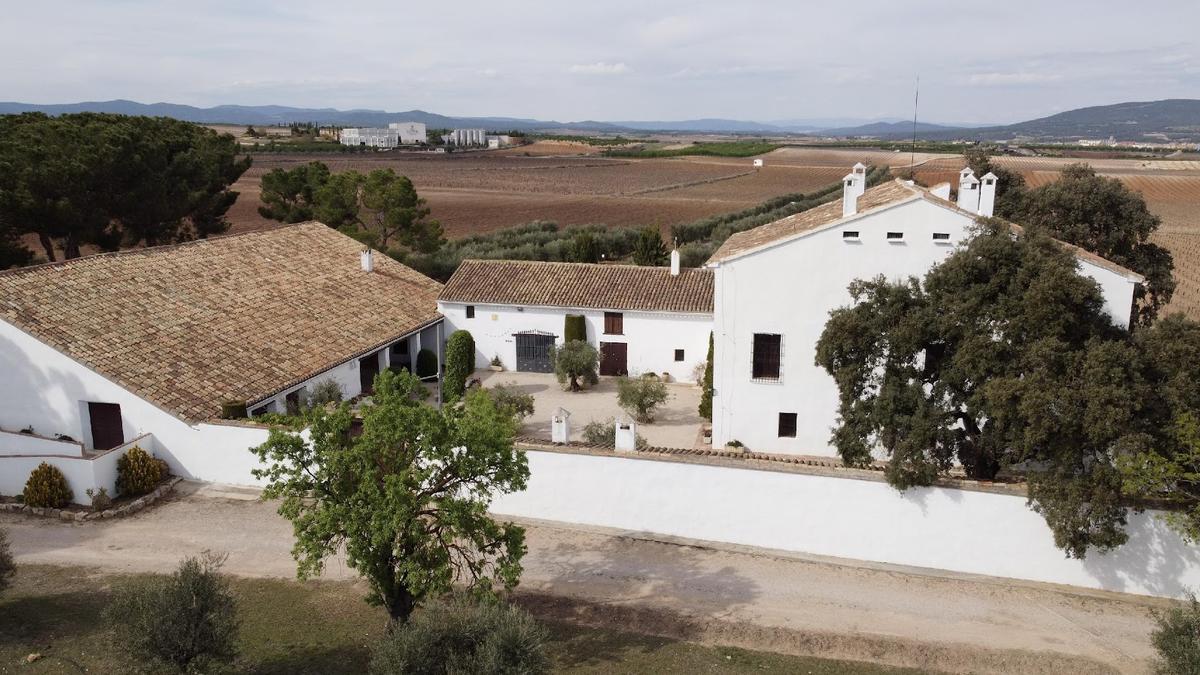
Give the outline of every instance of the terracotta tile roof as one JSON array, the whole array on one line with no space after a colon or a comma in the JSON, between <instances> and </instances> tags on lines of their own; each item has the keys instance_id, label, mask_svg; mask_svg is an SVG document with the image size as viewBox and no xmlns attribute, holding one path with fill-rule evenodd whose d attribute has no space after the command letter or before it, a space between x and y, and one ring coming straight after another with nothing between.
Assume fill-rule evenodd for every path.
<instances>
[{"instance_id":1,"label":"terracotta tile roof","mask_svg":"<svg viewBox=\"0 0 1200 675\"><path fill-rule=\"evenodd\" d=\"M731 235L710 258L708 263L719 262L842 221L842 200L839 198L816 207L755 228ZM978 215L959 207L953 202L934 195L930 189L908 184L899 178L866 190L858 199L856 218L865 213L913 200L923 199L944 208L949 208L974 219ZM1140 274L1075 245L1064 242L1059 242L1078 258L1089 262L1139 283L1145 280ZM1008 222L1017 233L1025 231L1020 225Z\"/></svg>"},{"instance_id":2,"label":"terracotta tile roof","mask_svg":"<svg viewBox=\"0 0 1200 675\"><path fill-rule=\"evenodd\" d=\"M653 311L709 314L713 313L713 271L705 269L683 268L678 276L672 276L667 267L500 260L467 260L462 262L441 293L440 301L487 304L544 306L637 311Z\"/></svg>"},{"instance_id":3,"label":"terracotta tile roof","mask_svg":"<svg viewBox=\"0 0 1200 675\"><path fill-rule=\"evenodd\" d=\"M320 223L305 223L271 230L160 247L98 255L0 273L0 318L185 420L196 421L216 418L223 399L257 401L437 320L438 283L382 255L376 255L374 273L360 270L360 243Z\"/></svg>"}]
</instances>

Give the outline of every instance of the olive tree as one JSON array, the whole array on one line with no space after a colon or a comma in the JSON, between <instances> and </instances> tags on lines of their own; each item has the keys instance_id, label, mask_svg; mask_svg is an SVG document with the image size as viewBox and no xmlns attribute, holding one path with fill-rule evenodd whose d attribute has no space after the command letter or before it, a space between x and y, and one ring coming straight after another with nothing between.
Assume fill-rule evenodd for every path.
<instances>
[{"instance_id":1,"label":"olive tree","mask_svg":"<svg viewBox=\"0 0 1200 675\"><path fill-rule=\"evenodd\" d=\"M424 598L449 591L456 583L483 595L518 584L524 551L524 530L511 523L498 523L488 515L488 506L496 495L523 490L529 477L526 456L513 445L518 422L510 409L499 407L484 390L473 390L457 403L438 409L422 402L427 391L412 374L387 371L376 377L372 406L364 408L361 435L351 436L352 415L346 403L331 411L320 408L311 411L307 434L273 429L267 442L253 450L268 468L253 471L255 476L267 481L263 499L281 498L279 513L294 523L295 543L292 550L301 579L319 575L326 559L344 549L348 564L366 577L371 591L368 600L385 608L393 622L404 622Z\"/></svg>"},{"instance_id":2,"label":"olive tree","mask_svg":"<svg viewBox=\"0 0 1200 675\"><path fill-rule=\"evenodd\" d=\"M570 391L577 392L583 390L583 384L594 385L599 381L597 370L599 361L599 355L596 349L590 343L579 340L571 340L560 346L552 347L550 351L550 357L553 361L556 375L559 382L568 386Z\"/></svg>"}]
</instances>

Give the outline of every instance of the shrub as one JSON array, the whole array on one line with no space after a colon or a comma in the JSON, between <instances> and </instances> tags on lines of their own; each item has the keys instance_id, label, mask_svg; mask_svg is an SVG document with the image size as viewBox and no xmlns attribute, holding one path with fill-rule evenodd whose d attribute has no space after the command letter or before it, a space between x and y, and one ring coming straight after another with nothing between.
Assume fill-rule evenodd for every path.
<instances>
[{"instance_id":1,"label":"shrub","mask_svg":"<svg viewBox=\"0 0 1200 675\"><path fill-rule=\"evenodd\" d=\"M534 397L530 394L523 392L511 385L499 385L488 390L490 395L497 406L508 410L520 421L534 414Z\"/></svg>"},{"instance_id":2,"label":"shrub","mask_svg":"<svg viewBox=\"0 0 1200 675\"><path fill-rule=\"evenodd\" d=\"M633 260L635 264L643 266L658 266L664 264L667 258L668 254L660 233L656 228L648 227L639 231L637 241L633 253Z\"/></svg>"},{"instance_id":3,"label":"shrub","mask_svg":"<svg viewBox=\"0 0 1200 675\"><path fill-rule=\"evenodd\" d=\"M426 349L422 349L417 353L416 368L416 376L423 378L432 377L438 375L438 364L436 355L433 351Z\"/></svg>"},{"instance_id":4,"label":"shrub","mask_svg":"<svg viewBox=\"0 0 1200 675\"><path fill-rule=\"evenodd\" d=\"M372 675L434 675L465 673L484 675L515 673L537 674L550 672L550 662L544 646L548 638L546 630L524 610L495 601L479 601L462 596L432 603L413 615L408 622L384 637L372 653L369 671Z\"/></svg>"},{"instance_id":5,"label":"shrub","mask_svg":"<svg viewBox=\"0 0 1200 675\"><path fill-rule=\"evenodd\" d=\"M613 447L615 444L615 419L609 418L603 421L594 420L587 423L583 428L581 434L585 442L590 445L605 447Z\"/></svg>"},{"instance_id":6,"label":"shrub","mask_svg":"<svg viewBox=\"0 0 1200 675\"><path fill-rule=\"evenodd\" d=\"M15 564L7 537L7 533L3 530L0 530L0 593L11 585L11 580L15 573Z\"/></svg>"},{"instance_id":7,"label":"shrub","mask_svg":"<svg viewBox=\"0 0 1200 675\"><path fill-rule=\"evenodd\" d=\"M231 661L236 654L237 630L236 603L227 583L219 573L224 557L206 553L199 557L185 559L171 576L143 578L130 582L117 590L111 603L104 612L104 618L118 636L117 642L139 660L161 663L183 671L201 670L208 666Z\"/></svg>"},{"instance_id":8,"label":"shrub","mask_svg":"<svg viewBox=\"0 0 1200 675\"><path fill-rule=\"evenodd\" d=\"M587 341L586 324L585 317L581 315L566 315L564 329L564 342L569 342L574 340Z\"/></svg>"},{"instance_id":9,"label":"shrub","mask_svg":"<svg viewBox=\"0 0 1200 675\"><path fill-rule=\"evenodd\" d=\"M93 512L100 512L111 508L113 501L106 488L102 487L97 491L90 488L85 491L91 502L91 508Z\"/></svg>"},{"instance_id":10,"label":"shrub","mask_svg":"<svg viewBox=\"0 0 1200 675\"><path fill-rule=\"evenodd\" d=\"M702 380L701 379L702 392L698 410L700 416L704 419L712 421L713 385L714 340L711 331L707 356L704 366Z\"/></svg>"},{"instance_id":11,"label":"shrub","mask_svg":"<svg viewBox=\"0 0 1200 675\"><path fill-rule=\"evenodd\" d=\"M331 378L327 378L316 382L313 386L312 391L307 400L307 404L310 408L315 407L322 407L331 403L336 404L342 402L344 395L341 385Z\"/></svg>"},{"instance_id":12,"label":"shrub","mask_svg":"<svg viewBox=\"0 0 1200 675\"><path fill-rule=\"evenodd\" d=\"M117 475L116 488L118 496L128 496L133 497L145 494L155 489L164 477L161 464L137 445L127 451L117 462Z\"/></svg>"},{"instance_id":13,"label":"shrub","mask_svg":"<svg viewBox=\"0 0 1200 675\"><path fill-rule=\"evenodd\" d=\"M1190 593L1187 600L1163 613L1156 615L1157 627L1151 636L1152 642L1159 656L1155 671L1162 675L1170 675L1186 673L1200 673L1200 602Z\"/></svg>"},{"instance_id":14,"label":"shrub","mask_svg":"<svg viewBox=\"0 0 1200 675\"><path fill-rule=\"evenodd\" d=\"M551 348L550 356L554 363L556 377L560 383L569 384L569 390L575 392L582 390L581 380L584 385L595 385L599 380L597 371L599 360L599 355L595 347L584 341L569 341L562 345Z\"/></svg>"},{"instance_id":15,"label":"shrub","mask_svg":"<svg viewBox=\"0 0 1200 675\"><path fill-rule=\"evenodd\" d=\"M24 487L23 496L24 504L32 507L61 508L71 502L73 494L62 472L57 468L43 461L31 474Z\"/></svg>"},{"instance_id":16,"label":"shrub","mask_svg":"<svg viewBox=\"0 0 1200 675\"><path fill-rule=\"evenodd\" d=\"M220 418L228 420L240 419L244 419L248 417L247 402L243 400L226 400L221 402L221 409Z\"/></svg>"},{"instance_id":17,"label":"shrub","mask_svg":"<svg viewBox=\"0 0 1200 675\"><path fill-rule=\"evenodd\" d=\"M646 423L653 422L656 409L667 401L670 396L666 384L656 377L633 377L622 377L618 379L618 404L627 412L632 415L640 422Z\"/></svg>"},{"instance_id":18,"label":"shrub","mask_svg":"<svg viewBox=\"0 0 1200 675\"><path fill-rule=\"evenodd\" d=\"M446 358L443 382L443 389L445 400L454 400L460 398L463 394L466 380L474 370L475 356L475 342L471 334L465 330L456 330L449 338L446 349Z\"/></svg>"}]
</instances>

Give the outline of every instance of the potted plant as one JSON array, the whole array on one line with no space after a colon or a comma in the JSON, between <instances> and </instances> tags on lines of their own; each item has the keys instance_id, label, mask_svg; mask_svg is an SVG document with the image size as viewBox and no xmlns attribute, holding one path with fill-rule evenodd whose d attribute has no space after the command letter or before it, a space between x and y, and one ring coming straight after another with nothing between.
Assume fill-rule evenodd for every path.
<instances>
[{"instance_id":1,"label":"potted plant","mask_svg":"<svg viewBox=\"0 0 1200 675\"><path fill-rule=\"evenodd\" d=\"M493 356L493 358L490 363L489 368L491 371L498 372L502 372L504 369L502 362L498 354Z\"/></svg>"}]
</instances>

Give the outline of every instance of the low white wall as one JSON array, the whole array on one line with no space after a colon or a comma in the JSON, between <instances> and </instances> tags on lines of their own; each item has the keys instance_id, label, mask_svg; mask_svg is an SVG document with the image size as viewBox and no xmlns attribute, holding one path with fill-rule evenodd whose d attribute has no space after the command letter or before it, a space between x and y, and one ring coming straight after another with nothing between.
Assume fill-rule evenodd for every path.
<instances>
[{"instance_id":1,"label":"low white wall","mask_svg":"<svg viewBox=\"0 0 1200 675\"><path fill-rule=\"evenodd\" d=\"M528 451L531 478L526 491L497 498L491 510L497 514L544 519L813 554L1177 598L1188 588L1200 588L1200 548L1189 546L1149 512L1129 515L1129 543L1106 556L1090 552L1084 561L1069 559L1057 548L1043 519L1027 507L1024 497L946 488L917 488L901 493L883 482L801 474L605 456Z\"/></svg>"},{"instance_id":2,"label":"low white wall","mask_svg":"<svg viewBox=\"0 0 1200 675\"><path fill-rule=\"evenodd\" d=\"M86 490L105 488L110 496L116 496L117 461L132 447L138 446L153 455L157 455L157 446L152 435L146 434L123 445L91 458L56 455L36 455L0 456L0 494L14 496L22 493L31 472L44 462L56 467L62 472L73 494L72 502L84 505L91 504Z\"/></svg>"},{"instance_id":3,"label":"low white wall","mask_svg":"<svg viewBox=\"0 0 1200 675\"><path fill-rule=\"evenodd\" d=\"M0 456L27 455L58 455L82 457L83 453L83 448L81 443L0 430Z\"/></svg>"}]
</instances>

